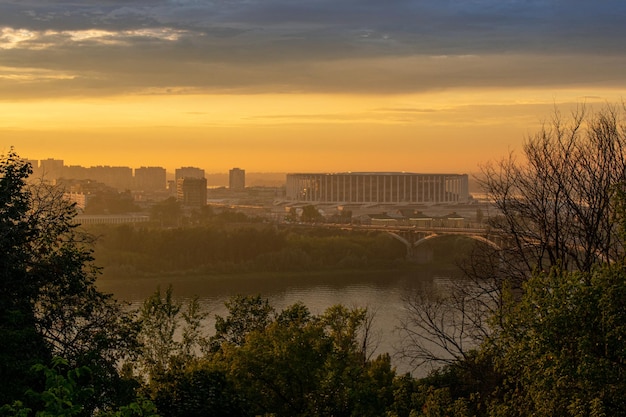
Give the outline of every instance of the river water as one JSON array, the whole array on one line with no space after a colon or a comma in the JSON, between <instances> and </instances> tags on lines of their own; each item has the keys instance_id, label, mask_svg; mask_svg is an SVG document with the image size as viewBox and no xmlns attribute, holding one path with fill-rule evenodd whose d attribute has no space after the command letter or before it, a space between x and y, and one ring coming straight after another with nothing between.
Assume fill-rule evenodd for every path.
<instances>
[{"instance_id":1,"label":"river water","mask_svg":"<svg viewBox=\"0 0 626 417\"><path fill-rule=\"evenodd\" d=\"M400 318L405 314L404 305L404 297L414 291L428 292L431 287L450 280L450 272L440 273L426 269L411 272L401 271L348 273L336 274L282 274L274 276L206 276L192 275L131 278L113 278L109 276L100 277L97 283L100 290L112 294L119 300L138 306L159 287L164 290L171 284L173 288L173 295L179 301L184 301L197 296L209 317L206 324L206 330L210 336L214 331L214 315L225 316L227 312L223 302L234 295L260 295L269 300L271 305L278 311L297 302L302 302L314 314L323 313L325 309L336 304L341 304L347 307L366 307L374 313L373 334L377 353L389 353L392 357L392 362L399 373L410 372L417 376L424 376L428 369L414 369L394 356L402 336L398 330Z\"/></svg>"}]
</instances>

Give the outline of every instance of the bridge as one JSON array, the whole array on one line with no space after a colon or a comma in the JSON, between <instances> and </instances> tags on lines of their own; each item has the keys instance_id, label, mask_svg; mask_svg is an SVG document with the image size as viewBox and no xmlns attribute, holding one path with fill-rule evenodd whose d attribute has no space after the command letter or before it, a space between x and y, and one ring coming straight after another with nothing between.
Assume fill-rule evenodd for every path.
<instances>
[{"instance_id":1,"label":"bridge","mask_svg":"<svg viewBox=\"0 0 626 417\"><path fill-rule=\"evenodd\" d=\"M414 258L416 249L421 245L433 239L445 236L463 236L485 244L497 249L501 249L502 242L498 235L491 233L489 229L485 228L462 228L440 227L433 227L425 229L409 228L394 228L395 230L384 231L407 246L407 259Z\"/></svg>"},{"instance_id":2,"label":"bridge","mask_svg":"<svg viewBox=\"0 0 626 417\"><path fill-rule=\"evenodd\" d=\"M498 233L493 231L487 227L424 227L393 225L373 225L339 224L322 223L314 225L307 225L311 227L335 228L345 230L350 230L373 231L386 233L404 244L407 249L406 255L408 259L414 258L416 250L419 246L432 239L445 236L463 236L483 243L493 247L499 249L504 245L504 241Z\"/></svg>"}]
</instances>

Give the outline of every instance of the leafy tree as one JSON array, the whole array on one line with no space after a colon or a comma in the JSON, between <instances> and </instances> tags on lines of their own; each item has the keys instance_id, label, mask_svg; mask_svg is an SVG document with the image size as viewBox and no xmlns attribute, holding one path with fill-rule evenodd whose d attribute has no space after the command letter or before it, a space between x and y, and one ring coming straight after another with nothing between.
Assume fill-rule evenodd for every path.
<instances>
[{"instance_id":1,"label":"leafy tree","mask_svg":"<svg viewBox=\"0 0 626 417\"><path fill-rule=\"evenodd\" d=\"M139 359L139 365L135 370L147 378L143 379L145 392L156 406L160 415L167 417L176 416L187 417L212 415L235 416L244 415L238 393L234 390L233 385L227 378L225 372L201 357L201 351L207 346L202 325L206 314L201 308L197 298L190 299L186 305L174 300L172 285L163 293L159 288L145 301L139 312L142 329L140 335L142 350Z\"/></svg>"},{"instance_id":2,"label":"leafy tree","mask_svg":"<svg viewBox=\"0 0 626 417\"><path fill-rule=\"evenodd\" d=\"M29 372L33 365L50 360L50 354L43 337L37 330L37 319L31 299L35 297L41 284L38 279L30 274L31 266L30 246L35 246L35 221L29 217L31 199L25 181L32 172L31 167L20 159L15 153L11 152L0 161L0 248L2 256L0 258L0 404L10 403L22 397L27 388L33 385L37 379Z\"/></svg>"},{"instance_id":3,"label":"leafy tree","mask_svg":"<svg viewBox=\"0 0 626 417\"><path fill-rule=\"evenodd\" d=\"M70 368L67 361L55 356L50 367L40 364L34 365L33 370L43 375L45 379L45 387L41 392L30 389L27 394L40 409L34 415L38 417L65 417L91 415L84 405L91 403L91 399L95 394L91 369L85 366L77 368ZM94 414L98 417L159 417L155 412L155 407L150 401L140 400L123 406L115 410L99 410ZM21 401L17 401L10 405L6 405L0 408L0 415L10 417L26 417L32 415L33 410L24 405Z\"/></svg>"},{"instance_id":4,"label":"leafy tree","mask_svg":"<svg viewBox=\"0 0 626 417\"><path fill-rule=\"evenodd\" d=\"M173 290L171 284L162 296L160 288L156 290L154 294L145 300L140 311L141 331L139 337L142 347L142 352L140 358L145 372L152 379L164 373L169 367L172 359L179 351L181 347L180 342L176 341L174 337L179 323L179 314L181 305L173 300Z\"/></svg>"},{"instance_id":5,"label":"leafy tree","mask_svg":"<svg viewBox=\"0 0 626 417\"><path fill-rule=\"evenodd\" d=\"M170 370L161 380L154 396L154 401L161 415L165 417L190 417L223 416L233 417L250 415L244 411L244 406L238 393L231 382L223 371L217 369L205 360L196 363Z\"/></svg>"},{"instance_id":6,"label":"leafy tree","mask_svg":"<svg viewBox=\"0 0 626 417\"><path fill-rule=\"evenodd\" d=\"M34 364L49 366L53 356L63 357L74 368L89 366L93 373L93 384L98 394L86 408L105 407L118 401L126 392L126 386L118 375L116 367L120 360L134 351L135 329L133 321L111 297L98 291L95 282L98 270L93 266L88 237L79 233L72 222L75 212L74 206L62 200L59 189L44 185L28 186L25 181L31 173L30 166L12 151L0 161L0 281L0 390L0 400L2 404L24 399L24 390L43 388L44 380L30 372Z\"/></svg>"},{"instance_id":7,"label":"leafy tree","mask_svg":"<svg viewBox=\"0 0 626 417\"><path fill-rule=\"evenodd\" d=\"M217 315L215 326L216 332L210 341L211 350L215 351L221 347L224 343L228 343L237 346L243 345L248 334L253 331L258 330L264 330L271 321L274 310L267 299L263 300L261 296L236 296L225 302L229 315L225 318Z\"/></svg>"},{"instance_id":8,"label":"leafy tree","mask_svg":"<svg viewBox=\"0 0 626 417\"><path fill-rule=\"evenodd\" d=\"M296 305L283 312L279 320L248 333L244 343L240 345L228 344L223 345L220 356L228 367L230 376L249 405L252 414L274 413L281 416L306 415L313 395L320 383L320 369L324 363L324 359L332 348L329 340L324 337L323 329L315 323L307 309L300 305Z\"/></svg>"},{"instance_id":9,"label":"leafy tree","mask_svg":"<svg viewBox=\"0 0 626 417\"><path fill-rule=\"evenodd\" d=\"M369 344L363 339L367 316L365 310L333 306L320 316L313 315L303 304L292 305L272 317L267 315L268 310L259 298L237 298L227 322L236 323L254 311L257 325L242 329L238 326L237 337L228 341L224 339L210 359L214 365L225 370L248 408L250 415L264 415L291 416L298 415L375 416L384 415L385 409L393 400L391 385L395 374L391 367L389 356L382 356L370 361L366 358L365 347ZM257 308L239 307L250 303Z\"/></svg>"},{"instance_id":10,"label":"leafy tree","mask_svg":"<svg viewBox=\"0 0 626 417\"><path fill-rule=\"evenodd\" d=\"M191 364L198 358L201 349L207 344L203 335L202 321L206 318L206 314L201 308L197 298L193 298L188 301L184 309L182 303L174 300L173 295L173 288L171 284L163 294L159 288L148 298L144 302L139 312L139 320L141 324L141 330L139 334L139 340L141 344L141 352L139 356L139 373L146 375L151 392L158 388L164 379L170 378L167 373Z\"/></svg>"},{"instance_id":11,"label":"leafy tree","mask_svg":"<svg viewBox=\"0 0 626 417\"><path fill-rule=\"evenodd\" d=\"M156 222L164 227L175 227L180 226L182 215L182 209L180 203L173 196L156 204L151 208L150 214L151 220Z\"/></svg>"},{"instance_id":12,"label":"leafy tree","mask_svg":"<svg viewBox=\"0 0 626 417\"><path fill-rule=\"evenodd\" d=\"M293 222L297 221L298 215L295 207L291 207L287 215L285 215L285 220L289 222Z\"/></svg>"},{"instance_id":13,"label":"leafy tree","mask_svg":"<svg viewBox=\"0 0 626 417\"><path fill-rule=\"evenodd\" d=\"M582 108L573 113L570 120L564 119L559 112L534 135L528 138L523 147L523 158L518 159L513 153L500 162L484 166L480 183L496 209L487 220L491 232L499 245L478 244L469 259L461 265L469 280L449 290L451 294L433 303L420 304L414 302L417 298L408 298L408 323L419 323L427 338L417 337L409 349L404 349L405 356L413 356L418 361L425 358L453 360L479 345L505 324L497 321L488 322L488 317L503 317L499 312L504 306L503 290L509 288L518 296L523 293L523 284L537 270L549 270L554 267L564 270L589 272L599 265L620 260L624 250L624 236L619 234L619 225L616 221L619 201L618 195L626 170L624 110L609 105L593 114ZM446 358L439 354L442 344L453 349L444 349Z\"/></svg>"},{"instance_id":14,"label":"leafy tree","mask_svg":"<svg viewBox=\"0 0 626 417\"><path fill-rule=\"evenodd\" d=\"M300 217L303 222L313 223L321 221L323 218L322 214L318 211L316 207L312 205L307 205L302 208L302 212Z\"/></svg>"},{"instance_id":15,"label":"leafy tree","mask_svg":"<svg viewBox=\"0 0 626 417\"><path fill-rule=\"evenodd\" d=\"M589 272L568 272L557 269L534 276L525 285L525 291L519 303L511 300L499 319L504 325L487 349L493 349L498 367L505 376L505 384L498 393L500 397L492 405L493 415L522 416L551 416L626 415L626 405L622 398L626 390L626 313L623 308L626 302L626 266L620 262Z\"/></svg>"}]
</instances>

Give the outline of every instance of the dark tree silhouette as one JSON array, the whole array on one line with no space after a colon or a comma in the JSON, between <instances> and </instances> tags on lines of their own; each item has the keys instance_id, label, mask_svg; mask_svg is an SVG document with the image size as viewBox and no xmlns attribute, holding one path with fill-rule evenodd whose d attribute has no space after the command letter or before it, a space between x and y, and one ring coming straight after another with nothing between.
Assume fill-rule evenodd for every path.
<instances>
[{"instance_id":1,"label":"dark tree silhouette","mask_svg":"<svg viewBox=\"0 0 626 417\"><path fill-rule=\"evenodd\" d=\"M503 306L503 290L510 290L519 297L522 287L535 271L555 269L588 272L598 265L620 260L625 248L616 215L626 172L626 159L624 153L626 142L625 108L609 105L591 113L582 107L573 112L568 121L556 110L551 120L525 142L521 160L513 153L499 162L485 166L479 181L493 206L487 220L490 230L501 242L500 246L478 245L462 268L468 277L467 281L452 285L446 292L426 300L418 294L408 295L406 301L407 315L399 327L407 336L407 344L400 347L399 355L412 360L417 365L431 361L447 363L464 357L502 325L497 319Z\"/></svg>"},{"instance_id":2,"label":"dark tree silhouette","mask_svg":"<svg viewBox=\"0 0 626 417\"><path fill-rule=\"evenodd\" d=\"M120 360L134 349L135 329L133 321L111 297L98 291L95 282L98 270L92 263L89 237L79 232L72 221L76 213L73 205L62 199L61 190L44 184L27 185L26 180L32 171L30 165L11 150L0 162L0 405L22 399L27 388L39 388L30 369L36 363L49 367L53 357L63 357L71 367L89 366L93 372L93 382L99 395L89 407L104 407L114 401L122 389L116 367Z\"/></svg>"}]
</instances>

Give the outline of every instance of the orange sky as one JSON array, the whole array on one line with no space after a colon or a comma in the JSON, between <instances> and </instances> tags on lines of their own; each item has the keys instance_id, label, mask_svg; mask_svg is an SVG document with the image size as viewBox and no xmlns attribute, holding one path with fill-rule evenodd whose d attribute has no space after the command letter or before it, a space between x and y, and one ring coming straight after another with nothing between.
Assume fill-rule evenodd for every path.
<instances>
[{"instance_id":1,"label":"orange sky","mask_svg":"<svg viewBox=\"0 0 626 417\"><path fill-rule=\"evenodd\" d=\"M566 115L582 102L591 107L620 102L626 90L626 59L621 42L607 40L626 39L623 21L625 6L614 0L595 7L581 1L577 12L558 9L554 2L473 2L450 1L447 8L432 0L407 8L407 2L391 2L383 9L361 7L359 2L304 1L295 5L276 0L221 3L198 1L130 0L122 7L115 2L67 3L28 1L0 4L0 149L4 154L12 145L21 156L32 159L57 158L69 165L165 166L170 172L181 166L198 166L209 172L224 172L235 166L251 172L349 171L472 172L488 161L499 159L519 147L557 107ZM601 20L604 24L576 29L579 22Z\"/></svg>"}]
</instances>

